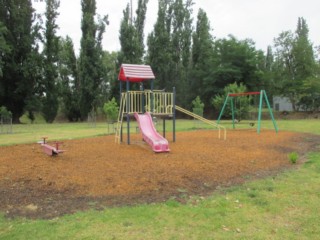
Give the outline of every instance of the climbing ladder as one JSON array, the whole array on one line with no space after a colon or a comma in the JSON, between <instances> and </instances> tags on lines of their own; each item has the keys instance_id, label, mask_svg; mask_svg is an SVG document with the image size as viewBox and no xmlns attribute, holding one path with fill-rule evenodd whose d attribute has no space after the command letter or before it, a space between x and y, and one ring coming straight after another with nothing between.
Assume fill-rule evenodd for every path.
<instances>
[{"instance_id":1,"label":"climbing ladder","mask_svg":"<svg viewBox=\"0 0 320 240\"><path fill-rule=\"evenodd\" d=\"M117 123L116 127L115 136L115 141L116 143L120 143L121 139L121 132L122 128L123 116L125 109L126 102L127 98L127 93L121 93L121 97L119 111Z\"/></svg>"},{"instance_id":2,"label":"climbing ladder","mask_svg":"<svg viewBox=\"0 0 320 240\"><path fill-rule=\"evenodd\" d=\"M192 117L201 121L214 127L218 128L219 140L221 137L221 128L224 132L224 140L226 140L226 128L214 122L200 116L187 110L180 107L176 105L175 104L175 109L185 114L192 116Z\"/></svg>"}]
</instances>

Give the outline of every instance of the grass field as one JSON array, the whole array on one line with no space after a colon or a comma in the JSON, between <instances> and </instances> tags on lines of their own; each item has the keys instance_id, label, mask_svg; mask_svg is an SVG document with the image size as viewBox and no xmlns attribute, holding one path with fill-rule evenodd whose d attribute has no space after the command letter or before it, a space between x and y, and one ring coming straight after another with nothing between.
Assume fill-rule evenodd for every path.
<instances>
[{"instance_id":1,"label":"grass field","mask_svg":"<svg viewBox=\"0 0 320 240\"><path fill-rule=\"evenodd\" d=\"M161 204L141 205L133 207L107 208L102 211L88 211L49 220L7 219L0 215L0 239L141 239L318 239L320 234L320 216L317 209L320 209L320 147L318 152L310 153L307 162L295 170L288 171L280 175L260 180L249 181L243 185L218 190L209 197L195 196L186 198L187 204L181 204L173 199ZM45 135L53 139L64 139L77 138L107 134L107 127L106 123L100 123L94 128L84 123L79 124L25 125L15 125L13 134L0 135L0 144L4 145L38 141L40 137ZM279 130L306 132L320 134L320 120L291 120L289 121L278 121ZM191 130L196 127L208 128L204 125L186 120L179 120L177 124L177 130ZM272 129L272 122L264 121L261 126ZM248 124L244 122L238 124L236 128L247 128ZM231 128L231 122L222 122L227 128ZM172 124L167 123L169 132Z\"/></svg>"},{"instance_id":2,"label":"grass field","mask_svg":"<svg viewBox=\"0 0 320 240\"><path fill-rule=\"evenodd\" d=\"M0 145L6 145L37 142L44 136L49 137L49 140L59 140L81 138L109 134L113 134L115 126L104 122L99 122L94 125L86 123L67 123L45 124L44 123L38 124L23 124L13 125L13 134L0 134ZM281 130L312 133L316 133L320 134L319 125L320 125L319 120L281 120L276 122L280 132ZM176 125L176 131L190 131L198 128L205 129L212 129L211 126L196 120L177 120ZM249 121L240 121L242 122L236 125L236 129L256 129L256 123L254 127L249 127ZM271 121L261 121L261 129L274 129L273 125ZM220 125L224 126L228 129L232 129L232 121L222 121ZM171 132L172 130L172 121L168 120L166 122L166 131ZM131 121L131 131L136 133L137 126L136 121ZM158 121L156 127L159 132L162 132L162 121ZM124 122L124 127L127 125Z\"/></svg>"}]
</instances>

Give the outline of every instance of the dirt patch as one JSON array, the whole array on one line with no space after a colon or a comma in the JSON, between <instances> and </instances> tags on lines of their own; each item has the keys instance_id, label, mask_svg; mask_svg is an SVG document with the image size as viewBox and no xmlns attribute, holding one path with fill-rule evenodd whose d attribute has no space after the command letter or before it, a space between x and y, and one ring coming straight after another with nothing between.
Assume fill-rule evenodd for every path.
<instances>
[{"instance_id":1,"label":"dirt patch","mask_svg":"<svg viewBox=\"0 0 320 240\"><path fill-rule=\"evenodd\" d=\"M175 143L170 142L171 153L154 154L138 134L132 135L132 145L123 144L119 145L114 143L114 136L104 136L100 137L65 141L62 147L66 152L55 157L46 156L38 144L34 144L0 147L0 210L8 217L23 216L31 218L53 218L61 215L91 208L102 209L107 206L118 206L165 201L172 197L182 200L189 195L206 195L211 193L219 186L238 184L251 177L270 175L292 166L288 160L287 154L293 151L299 152L300 156L309 151L319 142L320 136L287 132L281 132L277 134L272 131L264 131L259 135L254 131L228 131L228 140L218 140L216 131L195 131L191 132L179 132Z\"/></svg>"}]
</instances>

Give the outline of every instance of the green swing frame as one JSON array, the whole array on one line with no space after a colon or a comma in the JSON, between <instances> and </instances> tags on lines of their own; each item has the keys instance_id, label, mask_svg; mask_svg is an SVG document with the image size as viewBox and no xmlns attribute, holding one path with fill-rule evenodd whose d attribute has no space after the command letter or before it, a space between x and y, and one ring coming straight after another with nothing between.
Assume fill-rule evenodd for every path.
<instances>
[{"instance_id":1,"label":"green swing frame","mask_svg":"<svg viewBox=\"0 0 320 240\"><path fill-rule=\"evenodd\" d=\"M261 90L260 92L253 92L233 93L228 93L223 105L223 106L220 112L217 122L219 125L222 116L226 107L228 103L228 100L230 100L231 109L232 113L232 119L233 129L235 129L235 114L234 101L234 97L244 96L253 95L260 95L259 105L258 114L258 122L257 133L259 134L261 130L262 105L264 99L267 105L269 112L270 116L272 120L275 131L278 133L278 129L268 98L265 90Z\"/></svg>"}]
</instances>

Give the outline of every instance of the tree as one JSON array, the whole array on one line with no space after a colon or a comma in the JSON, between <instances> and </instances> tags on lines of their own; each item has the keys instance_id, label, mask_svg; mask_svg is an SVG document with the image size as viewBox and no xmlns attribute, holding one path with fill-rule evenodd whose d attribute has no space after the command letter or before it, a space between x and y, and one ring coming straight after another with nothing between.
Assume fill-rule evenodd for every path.
<instances>
[{"instance_id":1,"label":"tree","mask_svg":"<svg viewBox=\"0 0 320 240\"><path fill-rule=\"evenodd\" d=\"M147 9L147 5L149 1L150 0L138 0L138 7L136 11L136 18L134 22L135 27L137 34L138 48L137 57L141 59L141 61L143 57L145 52L144 47L145 49L144 40L144 30L146 15Z\"/></svg>"},{"instance_id":2,"label":"tree","mask_svg":"<svg viewBox=\"0 0 320 240\"><path fill-rule=\"evenodd\" d=\"M230 35L228 39L219 39L214 42L214 53L212 65L212 77L208 79L205 79L205 83L206 87L204 91L207 100L207 98L223 91L224 87L230 84L235 83L239 84L242 83L248 87L248 90L260 90L263 84L262 79L263 74L262 67L264 60L264 56L262 52L255 49L254 43L251 39L239 40Z\"/></svg>"},{"instance_id":3,"label":"tree","mask_svg":"<svg viewBox=\"0 0 320 240\"><path fill-rule=\"evenodd\" d=\"M97 25L95 21L96 9L96 0L81 0L82 12L82 16L81 29L82 31L81 46L79 62L80 91L81 91L80 102L80 111L82 120L85 119L90 111L95 111L100 103L99 99L101 96L101 89L105 72L102 63L102 52L101 43L104 30L105 32L105 27L108 23L108 16L104 16L103 18L99 18L99 22Z\"/></svg>"},{"instance_id":4,"label":"tree","mask_svg":"<svg viewBox=\"0 0 320 240\"><path fill-rule=\"evenodd\" d=\"M0 22L0 77L3 76L2 67L4 63L3 63L2 59L4 54L6 54L10 52L10 48L8 44L6 43L5 36L7 33L8 32L7 29L1 21ZM2 89L1 86L0 88ZM1 97L1 93L0 95Z\"/></svg>"},{"instance_id":5,"label":"tree","mask_svg":"<svg viewBox=\"0 0 320 240\"><path fill-rule=\"evenodd\" d=\"M103 54L102 60L105 67L105 74L106 78L105 87L103 87L103 94L104 98L102 99L104 103L105 102L112 96L116 97L117 100L119 96L118 81L117 82L118 77L118 71L117 66L119 65L118 62L118 52L111 52L104 51Z\"/></svg>"},{"instance_id":6,"label":"tree","mask_svg":"<svg viewBox=\"0 0 320 240\"><path fill-rule=\"evenodd\" d=\"M118 63L125 63L140 64L143 62L144 48L144 26L148 0L138 0L138 7L136 11L136 17L133 21L131 14L129 3L126 8L123 12L123 17L121 21L120 29L120 33L119 37L121 48L118 58Z\"/></svg>"},{"instance_id":7,"label":"tree","mask_svg":"<svg viewBox=\"0 0 320 240\"><path fill-rule=\"evenodd\" d=\"M60 88L62 103L62 110L69 121L77 121L81 119L79 102L80 92L80 84L78 75L78 71L77 60L74 50L74 46L71 38L68 35L65 39L61 38L60 40L59 63L58 62L59 72L59 80L61 85Z\"/></svg>"},{"instance_id":8,"label":"tree","mask_svg":"<svg viewBox=\"0 0 320 240\"><path fill-rule=\"evenodd\" d=\"M197 96L192 102L193 109L192 107L193 114L194 113L200 116L203 116L203 112L205 104L203 103L202 102L199 96Z\"/></svg>"},{"instance_id":9,"label":"tree","mask_svg":"<svg viewBox=\"0 0 320 240\"><path fill-rule=\"evenodd\" d=\"M57 115L58 107L58 98L59 94L58 89L58 84L57 80L58 76L58 68L57 68L59 48L59 37L56 36L56 32L59 26L56 23L56 19L59 14L56 10L59 8L60 2L59 0L46 0L46 13L45 11L46 20L44 36L45 36L43 55L44 55L44 73L43 84L44 88L43 107L42 111L45 119L48 123L52 123Z\"/></svg>"},{"instance_id":10,"label":"tree","mask_svg":"<svg viewBox=\"0 0 320 240\"><path fill-rule=\"evenodd\" d=\"M115 122L117 120L119 112L119 107L114 97L113 98L105 103L103 107L103 110L107 118L107 121L111 123Z\"/></svg>"},{"instance_id":11,"label":"tree","mask_svg":"<svg viewBox=\"0 0 320 240\"><path fill-rule=\"evenodd\" d=\"M298 110L299 101L306 94L304 86L305 82L315 77L316 68L315 59L312 46L308 38L308 27L306 22L303 18L299 18L295 34L290 31L287 31L280 33L279 37L275 39L276 57L275 63L276 67L275 72L277 81L279 81L278 87L281 95L290 99L294 111Z\"/></svg>"},{"instance_id":12,"label":"tree","mask_svg":"<svg viewBox=\"0 0 320 240\"><path fill-rule=\"evenodd\" d=\"M229 93L242 93L247 92L247 87L242 83L238 84L236 83L235 83L227 85L223 90L223 94L218 94L213 98L212 99L212 104L217 111L221 110L226 99ZM248 96L238 96L240 97L235 97L234 104L234 109L236 117L240 120L248 116L250 105L251 100L252 100L251 96L247 97ZM224 116L227 117L231 117L232 112L231 108L231 104L228 102L224 111Z\"/></svg>"},{"instance_id":13,"label":"tree","mask_svg":"<svg viewBox=\"0 0 320 240\"><path fill-rule=\"evenodd\" d=\"M313 47L309 40L308 36L309 30L305 19L303 18L298 18L297 30L296 31L296 37L293 46L292 50L293 52L295 62L296 74L296 78L300 79L302 80L314 75L315 69L315 60L313 51Z\"/></svg>"},{"instance_id":14,"label":"tree","mask_svg":"<svg viewBox=\"0 0 320 240\"><path fill-rule=\"evenodd\" d=\"M168 88L177 87L177 101L183 106L187 105L189 98L187 94L189 86L190 72L189 74L191 54L191 38L193 30L192 23L192 0L176 0L172 1L164 0L159 1L158 18L153 31L148 37L148 53L147 60L154 70L157 77L157 87Z\"/></svg>"},{"instance_id":15,"label":"tree","mask_svg":"<svg viewBox=\"0 0 320 240\"><path fill-rule=\"evenodd\" d=\"M191 48L191 42L193 29L192 24L193 0L186 0L185 2L182 0L176 0L171 4L172 12L172 31L171 35L172 47L172 60L174 64L173 67L172 85L177 87L177 100L183 107L190 103L190 99L186 93L189 89L190 82L190 75L189 68L190 70Z\"/></svg>"},{"instance_id":16,"label":"tree","mask_svg":"<svg viewBox=\"0 0 320 240\"><path fill-rule=\"evenodd\" d=\"M168 17L169 13L169 2L166 0L158 0L158 13L157 20L154 26L154 30L149 34L147 41L148 48L147 59L147 63L150 64L154 72L157 77L157 81L155 81L155 86L160 89L167 88L171 88L173 84L170 84L171 76L172 57L171 44L170 34L171 28L171 18Z\"/></svg>"},{"instance_id":17,"label":"tree","mask_svg":"<svg viewBox=\"0 0 320 240\"><path fill-rule=\"evenodd\" d=\"M209 82L212 78L211 74L213 53L213 38L210 33L211 29L209 21L207 15L204 10L200 9L199 10L197 18L196 29L192 36L193 42L192 48L191 83L190 82L191 89L189 90L192 100L196 96L203 96L203 91L206 87L204 84L205 81ZM206 99L205 102L208 103L210 99Z\"/></svg>"},{"instance_id":18,"label":"tree","mask_svg":"<svg viewBox=\"0 0 320 240\"><path fill-rule=\"evenodd\" d=\"M38 51L39 46L37 42L38 37L39 25L34 23L37 16L35 14L30 0L13 0L11 1L0 1L0 22L2 22L2 43L5 42L5 49L10 50L2 52L1 56L3 64L2 67L3 72L2 77L0 74L0 83L1 87L0 94L0 100L1 104L7 107L12 113L14 122L18 124L20 116L24 113L27 103L34 99L35 93L39 91L39 81L39 73L42 70L38 68L38 62L39 58Z\"/></svg>"}]
</instances>

